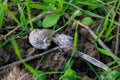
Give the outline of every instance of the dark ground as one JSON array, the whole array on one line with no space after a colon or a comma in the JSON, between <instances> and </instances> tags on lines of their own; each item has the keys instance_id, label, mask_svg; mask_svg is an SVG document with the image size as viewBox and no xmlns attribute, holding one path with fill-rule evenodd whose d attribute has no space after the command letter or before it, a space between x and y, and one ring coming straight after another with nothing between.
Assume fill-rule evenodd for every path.
<instances>
[{"instance_id":1,"label":"dark ground","mask_svg":"<svg viewBox=\"0 0 120 80\"><path fill-rule=\"evenodd\" d=\"M28 61L27 63L35 68L37 66L39 70L46 71L44 72L53 71L61 71L65 65L69 58L68 56L64 55L61 54L61 51L57 50L42 56L33 60ZM92 43L93 38L91 36L86 30L80 27L79 26L78 33L79 37L78 42L78 49L83 52L103 62L104 63L110 62L111 60L111 59L105 56L100 54L96 49ZM23 58L27 58L27 57L42 53L43 52L48 51L46 50L40 50L33 48L29 42L28 37L29 34L25 34L27 35L20 36L16 38L16 40L19 46L19 49ZM76 71L78 75L82 77L86 80L90 80L94 79L96 75L95 74L90 68L87 64L87 62L80 58L74 58L74 65L73 63L72 69ZM19 60L16 56L13 50L12 46L10 42L8 42L5 46L0 49L0 67L4 66ZM16 25L13 20L6 15L5 16L3 26L0 30L0 39L1 37L1 36L6 34L8 33L16 27ZM12 71L13 66L17 66L18 67L15 73L17 74L17 72L22 74L22 72L20 72L21 71L23 70L28 72L24 67L22 64L18 64L20 65L14 65L10 67L6 68L8 69L2 69L4 70L0 71L0 79L1 79L10 73L10 71L12 75L13 74ZM58 33L62 33L73 36L75 31L76 30L72 29L71 24L69 25L61 31ZM97 25L98 24L102 22L98 19L95 19L93 23L93 24L90 25L90 27L93 31L97 30L95 29ZM47 75L47 79L50 80L58 80L59 74L53 74L51 75ZM111 42L109 42L107 46L108 46L112 49L110 50L114 50L115 42L114 38ZM15 7L11 7L12 12L17 16L19 16L19 15ZM39 11L34 9L32 15L35 15L39 13ZM48 49L48 50L53 48L56 46L53 42ZM92 65L93 67L97 72L102 71L102 70ZM58 23L59 25L63 25L64 23L61 18ZM15 34L16 34L23 30L22 29L18 29ZM8 40L9 36L6 40L1 40L0 43L1 44L7 40ZM63 19L67 20L64 16ZM20 71L19 72L19 67L20 69ZM31 75L29 73L27 74ZM23 74L25 74L24 72Z\"/></svg>"}]
</instances>

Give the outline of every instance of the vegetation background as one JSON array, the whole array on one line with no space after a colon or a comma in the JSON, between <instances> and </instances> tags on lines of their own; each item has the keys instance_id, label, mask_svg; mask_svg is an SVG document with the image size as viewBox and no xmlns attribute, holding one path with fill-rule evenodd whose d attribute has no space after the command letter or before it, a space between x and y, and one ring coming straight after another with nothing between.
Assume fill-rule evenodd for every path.
<instances>
[{"instance_id":1,"label":"vegetation background","mask_svg":"<svg viewBox=\"0 0 120 80\"><path fill-rule=\"evenodd\" d=\"M3 80L120 80L120 42L119 38L120 32L120 0L0 0L0 79ZM52 31L50 35L50 38L54 37L57 33L61 34L65 34L74 37L73 51L71 52L71 56L64 54L56 47L58 45L51 41L51 46L47 49L43 50L35 49L29 42L28 37L31 31L35 29L51 29ZM109 69L104 70L104 67L97 67L97 64L95 65L88 60L88 61L83 58L74 57L74 54L77 49L85 54L86 54L99 61L109 68Z\"/></svg>"}]
</instances>

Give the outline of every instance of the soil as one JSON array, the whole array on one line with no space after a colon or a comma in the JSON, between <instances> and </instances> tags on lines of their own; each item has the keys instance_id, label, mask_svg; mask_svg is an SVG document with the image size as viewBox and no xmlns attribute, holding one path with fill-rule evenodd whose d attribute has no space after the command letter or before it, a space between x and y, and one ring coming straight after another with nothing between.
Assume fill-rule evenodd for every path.
<instances>
[{"instance_id":1,"label":"soil","mask_svg":"<svg viewBox=\"0 0 120 80\"><path fill-rule=\"evenodd\" d=\"M42 56L26 62L34 68L38 67L37 68L37 69L45 72L56 71L54 72L60 71L64 70L63 69L70 57L64 54L63 53L63 52L59 50L55 50L57 51L54 51ZM93 57L99 60L104 63L106 63L112 61L112 59L105 56L101 54L96 50L95 45L91 42L94 40L87 30L81 27L79 27L78 32L78 46L77 44L78 49L84 53ZM24 59L34 55L39 54L53 48L57 46L56 44L52 42L50 47L46 50L40 50L33 48L28 39L29 34L24 34L26 35L18 36L16 37L16 41L19 47L19 49L23 58ZM5 66L11 63L13 63L20 60L16 57L16 56L12 46L10 40L7 40L11 37L7 37L6 40L2 39L0 39L0 44L2 44L7 41L8 41L0 50L0 67ZM22 64L16 64L18 65L13 65L2 70L0 70L0 79L3 80L11 80L13 79L8 76L17 77L18 75L21 76L28 76L27 79L23 79L26 80L32 80L31 78L31 74L25 68ZM77 75L78 75L84 78L84 80L93 80L96 76L95 74L87 64L88 63L84 60L80 58L73 58L74 62L72 68L72 69L76 71ZM1 36L5 35L15 28L17 26L15 22L6 14L5 15L3 26L0 30L0 38L4 38ZM74 37L75 30L72 28L71 24L67 26L62 30L57 33L63 33L71 36ZM58 80L60 75L58 74L50 74L52 75L47 75L47 80ZM91 26L90 27L95 33L97 25L97 24L101 22L101 21L97 19L93 21L94 24L89 25ZM111 50L114 50L115 42L115 40L112 40L108 43L107 43ZM10 9L12 10L15 15L15 16L19 16L18 12L16 11L16 7L11 7ZM66 22L67 19L64 17L60 19L58 23L59 25L63 25L64 23L63 18ZM99 68L94 66L91 63L92 67L98 72L103 70ZM34 10L32 13L33 17L41 11ZM19 29L13 34L17 34L22 31L21 27L20 29ZM15 73L19 73L21 74L16 74L16 76L14 75ZM80 16L79 19L81 19ZM12 75L9 74L14 74Z\"/></svg>"}]
</instances>

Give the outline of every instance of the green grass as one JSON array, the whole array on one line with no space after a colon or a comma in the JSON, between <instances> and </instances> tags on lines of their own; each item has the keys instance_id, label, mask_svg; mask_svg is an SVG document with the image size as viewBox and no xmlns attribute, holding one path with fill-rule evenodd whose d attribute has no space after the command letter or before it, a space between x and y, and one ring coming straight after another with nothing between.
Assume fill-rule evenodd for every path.
<instances>
[{"instance_id":1,"label":"green grass","mask_svg":"<svg viewBox=\"0 0 120 80\"><path fill-rule=\"evenodd\" d=\"M25 5L26 3L27 13L30 24L32 31L34 29L33 26L32 20L31 11L30 4L31 0L26 0Z\"/></svg>"},{"instance_id":2,"label":"green grass","mask_svg":"<svg viewBox=\"0 0 120 80\"><path fill-rule=\"evenodd\" d=\"M14 14L2 3L0 1L0 6L2 10L6 11L11 18L19 25L21 25L20 21L16 18Z\"/></svg>"},{"instance_id":3,"label":"green grass","mask_svg":"<svg viewBox=\"0 0 120 80\"><path fill-rule=\"evenodd\" d=\"M4 9L0 8L0 29L2 27L4 15ZM3 5L7 6L6 5L8 0L4 0Z\"/></svg>"},{"instance_id":4,"label":"green grass","mask_svg":"<svg viewBox=\"0 0 120 80\"><path fill-rule=\"evenodd\" d=\"M26 32L29 32L28 25L27 27L27 23L24 13L24 5L22 9L22 7L19 3L18 5L18 9L20 13L20 19L22 27Z\"/></svg>"},{"instance_id":5,"label":"green grass","mask_svg":"<svg viewBox=\"0 0 120 80\"><path fill-rule=\"evenodd\" d=\"M7 15L14 21L13 25L15 23L22 28L20 32L17 32L9 37L8 39L0 44L0 48L3 48L11 41L14 51L19 59L22 60L21 54L19 48L19 46L15 40L16 37L18 36L22 36L29 33L30 31L36 28L49 28L54 30L52 34L51 32L51 37L55 35L54 34L61 30L65 29L67 26L72 24L75 19L79 20L84 24L88 26L89 26L97 19L101 20L102 22L99 24L100 26L101 27L97 26L97 38L94 40L93 40L96 45L99 39L102 39L104 43L108 43L113 40L112 39L116 38L116 34L114 32L117 26L120 26L120 24L117 19L118 13L120 10L120 0L74 0L42 0L42 2L34 2L34 0L26 0L23 2L22 2L19 0L12 0L12 5L9 5L9 1L7 0L5 0L0 2L0 29L7 26L6 25L4 26L3 25L5 17L5 13L7 13ZM42 72L44 71L34 69L33 67L29 65L25 62L23 62L23 64L33 75L34 80L46 80L47 73L48 74L60 74L59 79L62 80L75 80L79 79L82 80L82 77L77 75L76 71L72 69L72 66L74 61L73 56L75 51L77 47L78 39L79 34L78 33L80 26L79 27L76 21L76 24L74 34L74 39L73 50L70 58L66 64L63 70L59 72L54 71L48 72ZM96 49L102 54L109 57L117 59L112 61L107 64L110 68L111 66L111 71L106 71L98 72L89 64L87 64L92 71L93 71L96 76L94 80L115 80L119 80L120 74L120 73L117 69L120 67L117 63L120 59L118 56L114 55L114 53L103 49L99 46L97 46ZM32 20L34 17L39 16L43 16L43 15L48 12L51 12L52 14L47 15L33 23ZM10 8L11 7L17 7L18 13L19 17L15 16ZM31 14L33 13L32 10L34 9L42 12L40 13L39 13L35 15ZM63 19L65 20L65 23L60 26L58 24L59 20L60 20ZM66 13L67 14L70 16L67 20L65 17L64 17ZM106 76L102 79L101 76L102 75ZM34 23L37 24L37 27L35 27ZM68 26L71 27L73 26ZM29 25L28 23L29 21ZM30 28L29 26L30 24ZM112 75L112 79L111 77Z\"/></svg>"},{"instance_id":6,"label":"green grass","mask_svg":"<svg viewBox=\"0 0 120 80\"><path fill-rule=\"evenodd\" d=\"M23 62L23 64L33 74L34 77L36 77L39 76L39 78L41 78L41 80L45 80L46 78L44 77L44 74L42 74L43 72L39 72L36 70L33 67L27 64L26 62ZM11 42L13 46L14 51L16 55L21 60L22 60L22 57L19 49L19 47L15 39L15 36L13 36L11 37ZM42 75L40 75L41 73ZM40 75L40 76L39 75ZM43 79L42 79L43 78ZM45 78L45 79L44 78Z\"/></svg>"}]
</instances>

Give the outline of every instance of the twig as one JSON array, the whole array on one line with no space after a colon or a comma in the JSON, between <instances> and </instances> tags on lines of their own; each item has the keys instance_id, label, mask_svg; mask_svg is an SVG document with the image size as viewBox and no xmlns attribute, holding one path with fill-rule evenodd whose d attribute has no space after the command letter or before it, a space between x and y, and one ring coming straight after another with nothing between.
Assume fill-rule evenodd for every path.
<instances>
[{"instance_id":1,"label":"twig","mask_svg":"<svg viewBox=\"0 0 120 80\"><path fill-rule=\"evenodd\" d=\"M107 71L111 69L103 63L96 59L88 55L81 52L77 50L78 51L76 51L74 56L76 57L80 57L94 65L104 70L108 70Z\"/></svg>"},{"instance_id":2,"label":"twig","mask_svg":"<svg viewBox=\"0 0 120 80\"><path fill-rule=\"evenodd\" d=\"M36 17L32 19L32 23L33 22L37 21L41 19L45 16L53 13L54 12L49 12L45 13L42 13L40 14ZM7 38L8 37L20 28L21 28L21 25L18 25L17 27L12 30L3 37ZM31 23L29 22L28 20L27 24Z\"/></svg>"},{"instance_id":3,"label":"twig","mask_svg":"<svg viewBox=\"0 0 120 80\"><path fill-rule=\"evenodd\" d=\"M119 38L120 26L118 26L117 29L116 41L115 48L115 55L117 56L118 55L119 43ZM120 15L119 18L118 22L120 22Z\"/></svg>"},{"instance_id":4,"label":"twig","mask_svg":"<svg viewBox=\"0 0 120 80\"><path fill-rule=\"evenodd\" d=\"M24 62L32 60L41 56L45 55L58 49L59 49L59 47L55 47L55 48L49 50L45 52L35 55L29 57L19 61L14 62L10 64L0 67L0 71L2 71L2 70L7 68L13 65L20 64Z\"/></svg>"},{"instance_id":5,"label":"twig","mask_svg":"<svg viewBox=\"0 0 120 80\"><path fill-rule=\"evenodd\" d=\"M90 27L83 24L79 21L77 21L79 25L87 30L93 37L95 40L97 37L97 35L89 28ZM103 40L99 39L98 42L104 49L110 52L113 52L101 41ZM112 58L115 60L116 61L116 58ZM119 64L120 66L120 62L117 62Z\"/></svg>"},{"instance_id":6,"label":"twig","mask_svg":"<svg viewBox=\"0 0 120 80\"><path fill-rule=\"evenodd\" d=\"M97 35L87 26L83 24L79 21L77 21L79 25L86 29L93 37L95 40L97 37ZM103 48L111 52L111 50L102 42L103 41L99 39L98 42Z\"/></svg>"}]
</instances>

